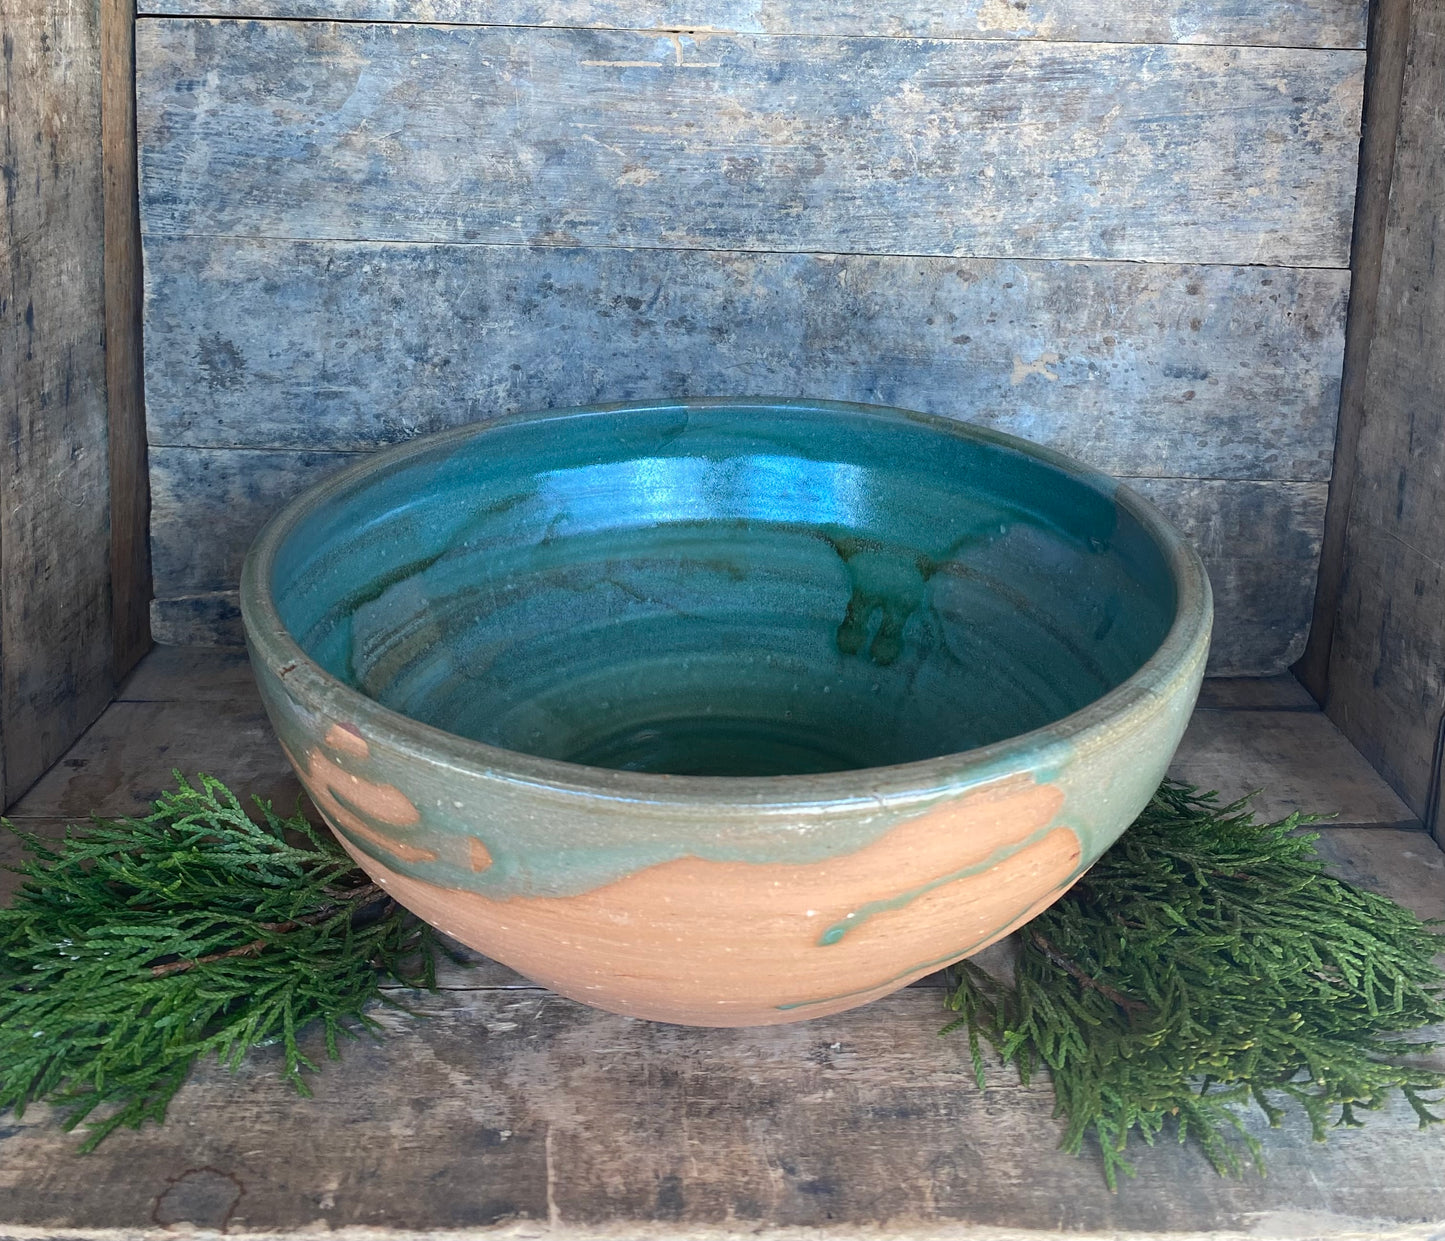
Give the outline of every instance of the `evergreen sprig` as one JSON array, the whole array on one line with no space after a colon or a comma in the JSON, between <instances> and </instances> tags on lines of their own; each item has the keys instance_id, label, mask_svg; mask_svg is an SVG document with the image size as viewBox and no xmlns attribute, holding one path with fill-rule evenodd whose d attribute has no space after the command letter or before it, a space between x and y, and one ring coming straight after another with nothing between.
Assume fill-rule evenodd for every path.
<instances>
[{"instance_id":1,"label":"evergreen sprig","mask_svg":"<svg viewBox=\"0 0 1445 1241\"><path fill-rule=\"evenodd\" d=\"M1062 1147L1076 1154L1090 1135L1101 1149L1106 1180L1115 1189L1119 1172L1134 1173L1123 1152L1131 1133L1150 1143L1170 1125L1181 1142L1194 1139L1220 1174L1239 1174L1247 1158L1263 1172L1260 1144L1246 1129L1241 1109L1255 1103L1276 1126L1291 1102L1306 1112L1316 1140L1325 1140L1327 1125L1359 1125L1358 1110L1378 1108L1399 1089L1425 1126L1438 1120L1427 1093L1445 1089L1445 1075L1408 1062L1439 1044L1400 1036L1445 1021L1445 975L1436 964L1445 936L1393 901L1327 875L1298 816L1260 825L1242 801L1220 807L1216 797L1167 781L1141 817L1066 896L1024 929L1013 981L993 977L971 961L961 963L947 1004L960 1015L944 1032L966 1026L978 1081L983 1085L983 1039L1027 1079L1042 1064L1051 1072L1058 1114L1068 1118Z\"/></svg>"},{"instance_id":2,"label":"evergreen sprig","mask_svg":"<svg viewBox=\"0 0 1445 1241\"><path fill-rule=\"evenodd\" d=\"M329 1056L338 1056L338 1036L378 1026L364 1011L388 974L410 986L433 987L433 934L368 882L342 850L299 815L283 819L258 800L256 820L220 782L203 776L195 788L177 773L178 788L163 795L145 819L95 820L56 842L18 831L33 856L16 871L28 877L9 908L0 909L0 1111L44 1100L63 1106L67 1129L95 1115L81 1149L90 1150L116 1128L161 1119L196 1059L213 1053L233 1069L251 1048L278 1041L284 1050L284 1073L303 1096L310 1093L302 1072L316 1067L297 1045L297 1033L308 1022L321 1021Z\"/></svg>"}]
</instances>

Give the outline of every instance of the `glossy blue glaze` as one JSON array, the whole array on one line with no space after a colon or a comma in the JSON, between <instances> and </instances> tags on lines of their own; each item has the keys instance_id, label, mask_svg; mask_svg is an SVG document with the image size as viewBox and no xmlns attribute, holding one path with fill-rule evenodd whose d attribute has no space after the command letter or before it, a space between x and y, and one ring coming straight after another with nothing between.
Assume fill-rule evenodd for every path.
<instances>
[{"instance_id":1,"label":"glossy blue glaze","mask_svg":"<svg viewBox=\"0 0 1445 1241\"><path fill-rule=\"evenodd\" d=\"M1114 483L989 432L897 411L825 404L692 401L535 416L441 438L369 472L294 525L276 550L271 585L283 624L324 670L387 708L455 735L511 751L614 769L710 776L772 776L895 765L968 750L1054 723L1118 687L1158 649L1175 616L1176 590L1167 557L1131 509L1116 503Z\"/></svg>"}]
</instances>

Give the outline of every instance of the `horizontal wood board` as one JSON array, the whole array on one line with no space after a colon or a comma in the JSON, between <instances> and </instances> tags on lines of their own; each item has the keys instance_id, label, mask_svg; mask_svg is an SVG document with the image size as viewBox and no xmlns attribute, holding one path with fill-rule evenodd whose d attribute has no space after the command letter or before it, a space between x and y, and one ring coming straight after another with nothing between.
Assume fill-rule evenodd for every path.
<instances>
[{"instance_id":1,"label":"horizontal wood board","mask_svg":"<svg viewBox=\"0 0 1445 1241\"><path fill-rule=\"evenodd\" d=\"M0 171L5 186L0 208L0 479L0 809L18 796L52 764L107 703L113 690L105 364L99 8L87 0L23 3L6 0L3 15L3 92L0 96Z\"/></svg>"},{"instance_id":2,"label":"horizontal wood board","mask_svg":"<svg viewBox=\"0 0 1445 1241\"><path fill-rule=\"evenodd\" d=\"M0 1178L0 1227L127 1230L128 1237L220 1230L231 1236L313 1234L320 1225L405 1236L503 1228L502 1236L565 1238L778 1236L899 1238L988 1237L1050 1236L1318 1238L1427 1237L1445 1202L1445 1132L1421 1131L1401 1101L1369 1115L1365 1129L1333 1129L1322 1148L1296 1113L1277 1131L1252 1116L1248 1126L1266 1145L1270 1176L1221 1180L1194 1150L1167 1139L1137 1154L1138 1177L1111 1195L1093 1158L1074 1159L1056 1150L1062 1130L1046 1080L1025 1087L991 1067L985 1092L975 1086L965 1037L938 1038L945 1013L936 991L910 988L851 1013L800 1025L747 1030L696 1030L617 1018L541 992L505 989L401 995L414 1014L376 1008L385 1036L345 1044L343 1061L314 1076L315 1097L303 1100L279 1075L279 1050L258 1052L233 1076L212 1063L199 1068L171 1106L166 1127L118 1132L96 1156L80 1159L46 1108L11 1123ZM302 1040L306 1053L324 1061L324 1047L313 1033Z\"/></svg>"},{"instance_id":3,"label":"horizontal wood board","mask_svg":"<svg viewBox=\"0 0 1445 1241\"><path fill-rule=\"evenodd\" d=\"M1445 177L1445 12L1436 4L1415 3L1405 64L1400 116L1382 253L1374 334L1368 356L1337 621L1331 656L1327 707L1344 729L1422 817L1439 819L1440 775L1437 739L1445 725L1445 357L1439 345L1445 330L1445 286L1438 249L1445 213L1439 189Z\"/></svg>"},{"instance_id":4,"label":"horizontal wood board","mask_svg":"<svg viewBox=\"0 0 1445 1241\"><path fill-rule=\"evenodd\" d=\"M1342 271L1154 264L328 242L291 242L154 235L147 237L147 398L154 445L359 450L504 413L613 400L751 393L885 403L961 417L1044 443L1112 473L1320 481L1329 479L1349 274Z\"/></svg>"},{"instance_id":5,"label":"horizontal wood board","mask_svg":"<svg viewBox=\"0 0 1445 1241\"><path fill-rule=\"evenodd\" d=\"M1214 584L1217 616L1211 668L1220 675L1276 672L1301 650L1313 587L1318 535L1327 489L1322 483L1270 483L1168 478L1134 478L1129 483L1163 508L1201 552ZM160 642L241 640L233 592L247 547L277 505L337 468L360 458L359 454L237 449L152 448L151 456L153 482L152 553L158 579L167 586L153 613L153 626ZM1297 630L1285 633L1280 618L1295 618Z\"/></svg>"},{"instance_id":6,"label":"horizontal wood board","mask_svg":"<svg viewBox=\"0 0 1445 1241\"><path fill-rule=\"evenodd\" d=\"M382 240L1156 260L1343 267L1348 260L1363 62L1360 51L733 35L688 36L605 30L152 19L139 23L137 87L143 229L150 233Z\"/></svg>"},{"instance_id":7,"label":"horizontal wood board","mask_svg":"<svg viewBox=\"0 0 1445 1241\"><path fill-rule=\"evenodd\" d=\"M863 0L495 0L483 6L472 0L142 0L140 12L152 15L245 18L336 19L362 21L714 31L747 34L811 34L1004 40L1035 39L1078 42L1187 43L1334 48L1364 48L1366 4L1361 0L1176 0L1163 4L1148 0L909 0L882 5Z\"/></svg>"},{"instance_id":8,"label":"horizontal wood board","mask_svg":"<svg viewBox=\"0 0 1445 1241\"><path fill-rule=\"evenodd\" d=\"M877 401L965 416L1047 443L1157 491L1206 549L1221 606L1215 670L1276 673L1297 655L1307 620L1337 402L1362 61L1362 12L1308 5L1050 5L893 6L885 17L798 0L710 6L710 21L669 3L631 11L573 0L460 12L381 3L326 22L326 12L230 6L138 22L138 91L147 279L147 376L157 552L154 621L160 641L238 640L233 571L257 519L295 489L281 460L235 459L229 474L258 480L225 492L231 515L190 491L220 458L181 449L347 453L504 412L612 399L747 392ZM1205 498L1232 481L1245 485L1229 505Z\"/></svg>"}]
</instances>

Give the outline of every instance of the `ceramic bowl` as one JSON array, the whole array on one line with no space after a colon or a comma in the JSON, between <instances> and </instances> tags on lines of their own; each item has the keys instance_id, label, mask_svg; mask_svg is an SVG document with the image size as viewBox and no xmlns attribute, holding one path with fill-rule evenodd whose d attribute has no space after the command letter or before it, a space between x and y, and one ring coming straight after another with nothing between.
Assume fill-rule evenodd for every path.
<instances>
[{"instance_id":1,"label":"ceramic bowl","mask_svg":"<svg viewBox=\"0 0 1445 1241\"><path fill-rule=\"evenodd\" d=\"M422 919L559 993L613 1011L669 1022L723 1026L803 1020L865 1003L1001 938L1056 900L1134 819L1162 777L1192 710L1205 664L1213 605L1201 561L1152 506L1126 487L1053 452L964 423L900 410L818 402L690 400L572 410L508 418L410 442L336 474L288 505L261 533L245 564L240 601L265 706L306 790L356 862Z\"/></svg>"}]
</instances>

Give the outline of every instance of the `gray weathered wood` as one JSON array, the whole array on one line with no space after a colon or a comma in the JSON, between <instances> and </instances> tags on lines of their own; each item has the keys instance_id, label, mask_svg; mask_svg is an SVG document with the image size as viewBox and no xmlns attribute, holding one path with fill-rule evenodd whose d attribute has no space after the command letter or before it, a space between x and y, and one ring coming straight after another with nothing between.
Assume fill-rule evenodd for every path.
<instances>
[{"instance_id":1,"label":"gray weathered wood","mask_svg":"<svg viewBox=\"0 0 1445 1241\"><path fill-rule=\"evenodd\" d=\"M1325 500L1325 484L1258 482L1165 478L1133 478L1129 483L1157 503L1198 547L1211 574L1216 596L1216 626L1211 667L1216 674L1268 674L1280 672L1302 649L1313 591L1319 528ZM238 641L239 632L233 594L244 555L255 534L281 503L360 454L240 449L162 448L152 448L152 552L156 577L155 631L159 642Z\"/></svg>"},{"instance_id":2,"label":"gray weathered wood","mask_svg":"<svg viewBox=\"0 0 1445 1241\"><path fill-rule=\"evenodd\" d=\"M1438 732L1445 712L1445 355L1438 346L1445 329L1445 283L1439 267L1439 235L1445 215L1439 187L1445 182L1445 12L1438 4L1414 4L1380 273L1374 335L1369 349L1338 616L1330 662L1328 709L1359 747L1388 776L1416 812L1428 816Z\"/></svg>"},{"instance_id":3,"label":"gray weathered wood","mask_svg":"<svg viewBox=\"0 0 1445 1241\"><path fill-rule=\"evenodd\" d=\"M1170 770L1173 776L1206 791L1217 791L1226 802L1263 789L1251 806L1261 818L1274 821L1296 812L1333 816L1332 823L1378 827L1419 826L1412 813L1327 717L1317 711L1241 711L1206 709L1196 710Z\"/></svg>"},{"instance_id":4,"label":"gray weathered wood","mask_svg":"<svg viewBox=\"0 0 1445 1241\"><path fill-rule=\"evenodd\" d=\"M1363 57L1358 51L643 33L593 30L239 21L149 20L138 27L138 103L145 232L389 240L1159 260L1345 267L1348 259Z\"/></svg>"},{"instance_id":5,"label":"gray weathered wood","mask_svg":"<svg viewBox=\"0 0 1445 1241\"><path fill-rule=\"evenodd\" d=\"M1328 863L1332 872L1364 888L1385 894L1414 911L1422 918L1445 920L1445 853L1423 830L1321 827L1315 849ZM1436 1057L1445 1060L1445 1048Z\"/></svg>"},{"instance_id":6,"label":"gray weathered wood","mask_svg":"<svg viewBox=\"0 0 1445 1241\"><path fill-rule=\"evenodd\" d=\"M1109 472L1134 475L1168 472L1215 478L1326 480L1333 440L1348 279L1343 271L1220 266L548 248L315 243L153 236L147 238L147 400L151 442L160 445L357 449L521 409L654 397L754 393L886 403L960 416L1055 446Z\"/></svg>"},{"instance_id":7,"label":"gray weathered wood","mask_svg":"<svg viewBox=\"0 0 1445 1241\"><path fill-rule=\"evenodd\" d=\"M814 1241L872 1235L905 1238L1089 1235L1147 1237L1429 1237L1431 1230L1401 1227L1445 1212L1445 1131L1420 1132L1408 1107L1398 1102L1369 1115L1366 1129L1333 1129L1325 1146L1314 1143L1297 1114L1275 1131L1250 1118L1267 1151L1270 1176L1219 1179L1194 1149L1169 1141L1137 1152L1138 1177L1110 1194L1093 1157L1075 1159L1056 1150L1061 1131L1047 1081L1024 1087L994 1068L984 1093L973 1084L966 1039L936 1034L945 1015L936 993L910 988L852 1013L804 1024L748 1030L695 1030L613 1017L539 992L476 991L407 996L426 1021L378 1008L389 1037L346 1044L343 1061L314 1076L315 1098L301 1100L277 1073L279 1051L260 1052L233 1075L210 1064L199 1070L172 1104L165 1127L116 1133L97 1156L82 1160L45 1108L10 1123L0 1181L0 1216L6 1229L125 1229L160 1238L168 1225L268 1236L347 1226L406 1236L507 1225L511 1237L784 1237L803 1227ZM303 1044L319 1060L325 1053L313 1034Z\"/></svg>"},{"instance_id":8,"label":"gray weathered wood","mask_svg":"<svg viewBox=\"0 0 1445 1241\"><path fill-rule=\"evenodd\" d=\"M1271 710L1290 710L1319 711L1318 705L1296 678L1288 673L1269 677L1208 677L1202 685L1197 707L1204 709L1226 709L1236 711Z\"/></svg>"},{"instance_id":9,"label":"gray weathered wood","mask_svg":"<svg viewBox=\"0 0 1445 1241\"><path fill-rule=\"evenodd\" d=\"M114 675L124 676L151 646L148 616L151 580L147 536L148 494L143 377L142 320L142 263L138 200L134 91L134 0L102 0L100 7L104 213L105 324L113 635Z\"/></svg>"},{"instance_id":10,"label":"gray weathered wood","mask_svg":"<svg viewBox=\"0 0 1445 1241\"><path fill-rule=\"evenodd\" d=\"M1209 667L1213 675L1270 675L1284 671L1304 650L1318 562L1319 537L1327 491L1323 484L1246 482L1169 478L1130 478L1129 484L1155 502L1200 552L1210 576L1215 602L1215 627Z\"/></svg>"},{"instance_id":11,"label":"gray weathered wood","mask_svg":"<svg viewBox=\"0 0 1445 1241\"><path fill-rule=\"evenodd\" d=\"M1365 417L1367 366L1377 318L1381 267L1396 146L1406 54L1409 42L1411 0L1380 0L1371 7L1358 192L1351 257L1349 316L1332 483L1321 549L1321 564L1308 647L1296 671L1319 702L1327 698L1330 655L1341 598L1345 542L1352 503L1360 433Z\"/></svg>"},{"instance_id":12,"label":"gray weathered wood","mask_svg":"<svg viewBox=\"0 0 1445 1241\"><path fill-rule=\"evenodd\" d=\"M199 699L180 702L115 702L70 750L6 813L15 821L62 819L84 821L92 812L107 816L146 814L159 793L174 785L173 772L179 770L189 778L202 773L216 776L247 800L254 795L273 802L279 811L290 814L302 792L253 689L224 700Z\"/></svg>"},{"instance_id":13,"label":"gray weathered wood","mask_svg":"<svg viewBox=\"0 0 1445 1241\"><path fill-rule=\"evenodd\" d=\"M977 39L1038 39L1075 42L1200 43L1297 47L1364 47L1365 5L1358 0L1173 0L1165 5L1143 0L1037 0L1021 5L1011 0L907 0L882 6L862 0L501 0L481 6L471 0L143 0L142 13L205 17L336 19L496 25L590 27L773 34L812 34Z\"/></svg>"},{"instance_id":14,"label":"gray weathered wood","mask_svg":"<svg viewBox=\"0 0 1445 1241\"><path fill-rule=\"evenodd\" d=\"M100 37L97 6L85 0L2 0L4 94L0 102L0 166L4 182L4 210L0 217L0 494L0 807L15 798L60 755L109 700L112 682L102 227Z\"/></svg>"}]
</instances>

